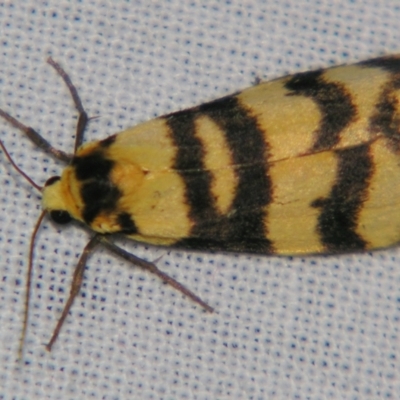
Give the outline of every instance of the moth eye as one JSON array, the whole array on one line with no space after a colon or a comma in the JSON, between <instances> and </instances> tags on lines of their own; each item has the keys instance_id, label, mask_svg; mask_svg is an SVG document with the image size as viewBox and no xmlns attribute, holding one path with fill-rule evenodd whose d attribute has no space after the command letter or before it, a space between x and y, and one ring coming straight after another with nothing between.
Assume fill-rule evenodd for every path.
<instances>
[{"instance_id":1,"label":"moth eye","mask_svg":"<svg viewBox=\"0 0 400 400\"><path fill-rule=\"evenodd\" d=\"M44 186L46 187L51 185L55 183L56 182L61 179L60 176L55 176L51 177L46 181Z\"/></svg>"},{"instance_id":2,"label":"moth eye","mask_svg":"<svg viewBox=\"0 0 400 400\"><path fill-rule=\"evenodd\" d=\"M72 219L71 215L66 211L62 210L53 210L49 212L51 219L58 224L65 224L69 223Z\"/></svg>"}]
</instances>

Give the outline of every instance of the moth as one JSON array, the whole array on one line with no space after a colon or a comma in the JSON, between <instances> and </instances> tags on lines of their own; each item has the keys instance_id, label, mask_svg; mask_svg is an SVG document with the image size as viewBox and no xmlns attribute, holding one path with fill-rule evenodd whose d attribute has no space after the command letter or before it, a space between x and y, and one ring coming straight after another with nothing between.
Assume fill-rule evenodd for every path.
<instances>
[{"instance_id":1,"label":"moth","mask_svg":"<svg viewBox=\"0 0 400 400\"><path fill-rule=\"evenodd\" d=\"M225 251L280 255L322 254L369 250L396 245L400 238L400 144L400 56L395 55L370 60L351 65L295 74L271 81L259 83L245 90L192 108L162 116L101 140L82 144L84 131L89 119L74 86L65 71L52 58L48 60L67 85L79 114L74 154L70 155L54 148L32 128L26 126L1 109L0 115L12 125L22 131L40 148L68 164L58 177L50 177L42 188L33 182L18 168L1 143L4 152L16 169L42 193L43 212L36 226L32 241L28 276L24 334L27 322L34 236L46 212L56 222L62 224L75 220L87 225L95 234L84 250L75 272L70 296L47 348L50 350L81 286L84 267L88 256L97 245L102 245L139 266L148 269L193 299L208 311L213 309L193 293L157 268L154 264L139 259L112 243L110 234L123 234L136 241L157 245L205 251Z\"/></svg>"}]
</instances>

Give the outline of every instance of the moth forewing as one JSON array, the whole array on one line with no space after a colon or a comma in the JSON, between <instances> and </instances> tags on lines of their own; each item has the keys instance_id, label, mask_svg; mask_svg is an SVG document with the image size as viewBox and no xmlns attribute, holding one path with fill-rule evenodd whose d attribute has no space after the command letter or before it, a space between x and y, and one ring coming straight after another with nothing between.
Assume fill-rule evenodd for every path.
<instances>
[{"instance_id":1,"label":"moth forewing","mask_svg":"<svg viewBox=\"0 0 400 400\"><path fill-rule=\"evenodd\" d=\"M50 58L49 62L66 83L79 114L74 155L56 150L35 131L16 120L4 111L0 113L10 124L22 131L39 147L55 157L69 163L60 176L50 178L43 189L42 206L55 220L62 224L72 219L83 222L96 233L87 246L76 270L70 298L49 345L53 343L72 302L79 290L86 256L99 243L132 263L148 269L211 312L210 307L191 292L156 268L154 264L139 260L110 242L108 235L115 233L123 234L139 242L186 249L243 252L270 255L322 254L368 250L396 245L399 241L400 208L400 56L387 56L351 65L295 74L269 82L263 82L235 94L185 110L162 116L101 140L82 145L83 135L88 119L75 88L62 68Z\"/></svg>"}]
</instances>

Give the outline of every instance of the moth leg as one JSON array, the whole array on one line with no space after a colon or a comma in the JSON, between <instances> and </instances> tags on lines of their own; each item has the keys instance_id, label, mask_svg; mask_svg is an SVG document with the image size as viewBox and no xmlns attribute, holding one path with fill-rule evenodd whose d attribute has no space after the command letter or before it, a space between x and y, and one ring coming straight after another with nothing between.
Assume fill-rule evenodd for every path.
<instances>
[{"instance_id":1,"label":"moth leg","mask_svg":"<svg viewBox=\"0 0 400 400\"><path fill-rule=\"evenodd\" d=\"M76 297L79 293L82 285L85 267L88 258L91 254L96 246L100 243L109 250L131 263L156 275L165 282L176 289L208 311L213 313L214 309L202 300L195 294L173 278L160 270L152 263L139 258L119 247L105 237L104 235L96 234L88 243L85 247L82 253L74 272L71 287L70 294L50 340L46 346L46 350L50 351L59 334L59 333Z\"/></svg>"},{"instance_id":2,"label":"moth leg","mask_svg":"<svg viewBox=\"0 0 400 400\"><path fill-rule=\"evenodd\" d=\"M149 271L159 277L163 281L179 291L186 296L209 312L213 312L215 310L206 303L195 294L179 282L170 276L159 269L158 269L156 265L152 263L139 258L116 245L105 236L100 236L98 239L99 242L112 252L123 258L129 262L141 268Z\"/></svg>"},{"instance_id":3,"label":"moth leg","mask_svg":"<svg viewBox=\"0 0 400 400\"><path fill-rule=\"evenodd\" d=\"M50 351L59 334L59 333L66 318L76 297L79 293L82 285L85 267L88 258L92 253L95 246L99 244L99 235L95 235L87 244L84 249L78 262L73 275L69 297L64 307L61 317L60 317L49 342L46 346L46 350Z\"/></svg>"},{"instance_id":4,"label":"moth leg","mask_svg":"<svg viewBox=\"0 0 400 400\"><path fill-rule=\"evenodd\" d=\"M74 149L74 155L83 142L84 133L88 123L89 118L86 112L83 107L81 100L75 87L68 75L61 66L50 57L46 61L53 67L63 80L69 90L74 103L77 110L79 114L76 131L76 135Z\"/></svg>"},{"instance_id":5,"label":"moth leg","mask_svg":"<svg viewBox=\"0 0 400 400\"><path fill-rule=\"evenodd\" d=\"M27 137L38 147L44 151L48 153L54 157L62 161L67 163L71 161L73 156L64 152L64 151L55 148L45 139L37 132L32 128L26 126L6 112L0 109L0 116L2 117L14 127L24 132Z\"/></svg>"}]
</instances>

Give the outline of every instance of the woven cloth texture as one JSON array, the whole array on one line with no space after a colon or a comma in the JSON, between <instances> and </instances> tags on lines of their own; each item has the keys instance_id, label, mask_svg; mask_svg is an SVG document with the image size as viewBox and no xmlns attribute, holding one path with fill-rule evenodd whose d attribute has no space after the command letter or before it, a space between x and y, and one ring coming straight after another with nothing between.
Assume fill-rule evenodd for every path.
<instances>
[{"instance_id":1,"label":"woven cloth texture","mask_svg":"<svg viewBox=\"0 0 400 400\"><path fill-rule=\"evenodd\" d=\"M40 194L18 175L0 151L0 399L166 399L373 399L400 398L399 358L400 251L396 248L377 252L331 257L273 257L184 251L140 245L120 237L117 243L141 258L157 261L158 266L191 289L217 310L213 314L207 313L157 278L126 263L99 248L88 261L83 287L51 353L44 350L68 295L72 272L91 233L77 225L58 227L46 219L36 242L30 316L23 361L17 362L19 339L21 333L30 236L40 210ZM235 1L105 1L28 0L0 2L0 107L43 134L56 147L72 153L77 113L63 82L45 61L50 55L67 70L78 89L91 120L85 140L97 140L154 117L209 101L252 85L256 78L271 79L288 74L400 52L400 5L398 1L295 0ZM42 186L49 176L60 174L63 165L37 149L21 132L0 120L0 137L18 165Z\"/></svg>"}]
</instances>

